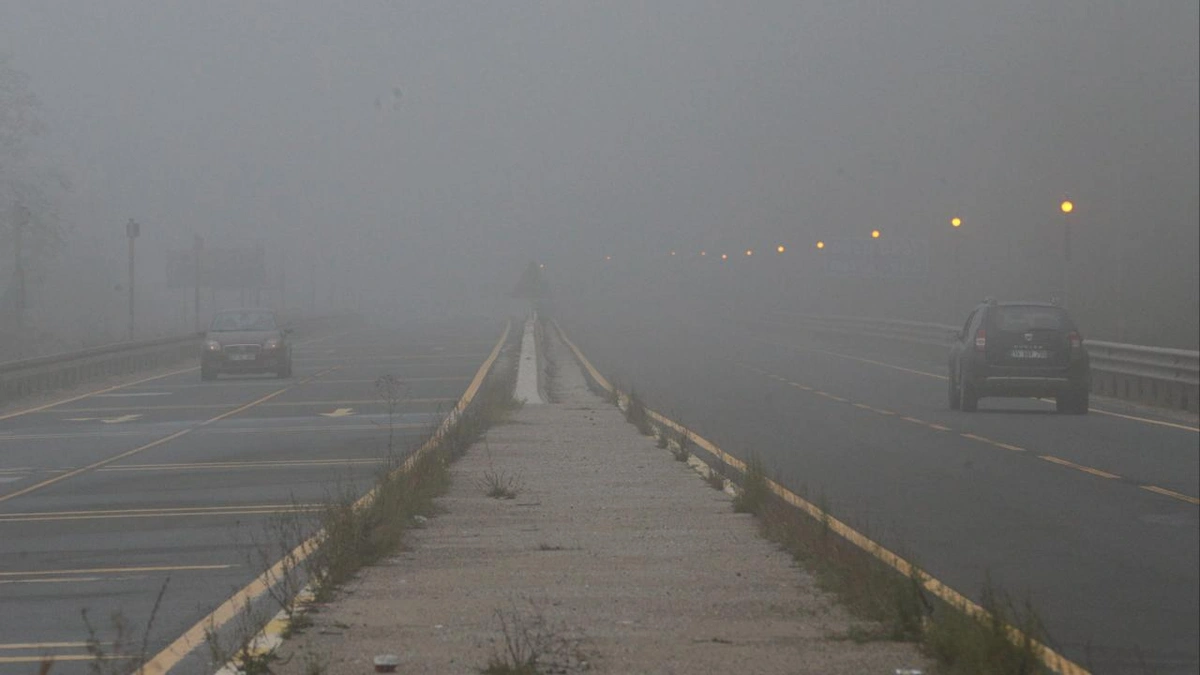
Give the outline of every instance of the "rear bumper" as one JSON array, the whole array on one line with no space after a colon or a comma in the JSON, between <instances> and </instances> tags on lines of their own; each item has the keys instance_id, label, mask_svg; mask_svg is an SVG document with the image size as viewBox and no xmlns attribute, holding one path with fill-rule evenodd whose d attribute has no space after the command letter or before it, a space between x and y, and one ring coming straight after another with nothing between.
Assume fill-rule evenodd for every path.
<instances>
[{"instance_id":1,"label":"rear bumper","mask_svg":"<svg viewBox=\"0 0 1200 675\"><path fill-rule=\"evenodd\" d=\"M978 396L1014 397L1030 397L1051 396L1088 389L1090 385L1089 371L1087 363L1057 368L1025 368L983 367L972 373L971 382Z\"/></svg>"}]
</instances>

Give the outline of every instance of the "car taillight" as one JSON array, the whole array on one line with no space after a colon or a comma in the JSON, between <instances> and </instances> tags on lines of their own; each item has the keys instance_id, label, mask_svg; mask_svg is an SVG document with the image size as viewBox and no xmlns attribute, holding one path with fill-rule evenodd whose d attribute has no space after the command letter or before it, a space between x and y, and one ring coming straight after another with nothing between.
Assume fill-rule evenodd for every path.
<instances>
[{"instance_id":1,"label":"car taillight","mask_svg":"<svg viewBox=\"0 0 1200 675\"><path fill-rule=\"evenodd\" d=\"M984 329L978 329L975 336L975 350L980 352L985 351L986 345L986 333Z\"/></svg>"},{"instance_id":2,"label":"car taillight","mask_svg":"<svg viewBox=\"0 0 1200 675\"><path fill-rule=\"evenodd\" d=\"M1073 350L1082 348L1082 340L1081 335L1077 332L1072 331L1068 335L1069 347Z\"/></svg>"}]
</instances>

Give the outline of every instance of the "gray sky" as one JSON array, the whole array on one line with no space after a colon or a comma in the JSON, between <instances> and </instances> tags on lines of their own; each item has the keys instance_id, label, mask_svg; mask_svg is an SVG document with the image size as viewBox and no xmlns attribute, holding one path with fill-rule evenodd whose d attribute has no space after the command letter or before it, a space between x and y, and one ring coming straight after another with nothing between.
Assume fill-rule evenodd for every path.
<instances>
[{"instance_id":1,"label":"gray sky","mask_svg":"<svg viewBox=\"0 0 1200 675\"><path fill-rule=\"evenodd\" d=\"M531 251L564 269L642 250L759 246L779 241L803 248L819 237L885 228L889 235L926 238L957 212L967 220L979 246L1050 247L1058 241L1045 233L1063 193L1080 202L1080 250L1102 256L1116 236L1129 237L1148 272L1191 285L1194 311L1198 217L1197 4L1194 0L1131 3L1119 0L859 2L452 3L304 2L6 2L0 5L0 47L31 77L50 128L46 141L76 182L67 211L79 237L110 235L131 215L145 222L148 249L185 246L193 231L228 241L294 237L288 254L301 257L316 246L362 268L386 267L406 283L472 283L516 276Z\"/></svg>"}]
</instances>

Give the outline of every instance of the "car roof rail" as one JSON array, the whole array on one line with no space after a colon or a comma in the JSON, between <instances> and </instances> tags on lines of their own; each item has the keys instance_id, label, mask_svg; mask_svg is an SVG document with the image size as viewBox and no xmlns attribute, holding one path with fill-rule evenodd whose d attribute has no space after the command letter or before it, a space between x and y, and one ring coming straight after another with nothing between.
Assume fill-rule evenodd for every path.
<instances>
[{"instance_id":1,"label":"car roof rail","mask_svg":"<svg viewBox=\"0 0 1200 675\"><path fill-rule=\"evenodd\" d=\"M997 298L991 296L987 296L982 303L990 306L994 306L998 304Z\"/></svg>"}]
</instances>

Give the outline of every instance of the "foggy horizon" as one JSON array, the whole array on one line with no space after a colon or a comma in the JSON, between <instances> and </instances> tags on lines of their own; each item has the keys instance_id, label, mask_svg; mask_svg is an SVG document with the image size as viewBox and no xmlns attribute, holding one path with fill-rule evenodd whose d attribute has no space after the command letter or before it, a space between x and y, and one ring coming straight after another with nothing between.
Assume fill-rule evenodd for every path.
<instances>
[{"instance_id":1,"label":"foggy horizon","mask_svg":"<svg viewBox=\"0 0 1200 675\"><path fill-rule=\"evenodd\" d=\"M1123 254L1129 303L1148 296L1178 310L1130 311L1144 320L1167 316L1173 344L1197 340L1198 149L1196 5L1076 1L1052 5L933 2L878 5L766 2L746 6L686 2L577 4L322 4L9 3L0 9L0 47L9 68L27 74L46 129L33 145L37 164L62 172L72 187L58 197L64 243L47 270L83 255L103 256L116 284L123 283L125 221L140 221L138 288L143 302L182 303L162 290L166 251L186 249L198 234L212 247L265 247L274 275L286 272L296 293L336 280L382 306L424 295L421 303L485 308L531 259L548 262L557 281L578 286L603 277L606 256L639 261L644 275L668 254L788 247L790 255L809 255L817 239L858 238L879 227L886 238L927 243L934 266L947 257L955 235L971 296L1049 295L1061 246L1059 199L1075 200L1074 246L1082 312L1102 335L1113 331L1103 307L1113 293L1112 270ZM905 297L876 306L848 306L842 313L881 314L927 292L901 283ZM956 317L967 308L958 300L921 318ZM964 218L963 231L950 233L951 216Z\"/></svg>"}]
</instances>

